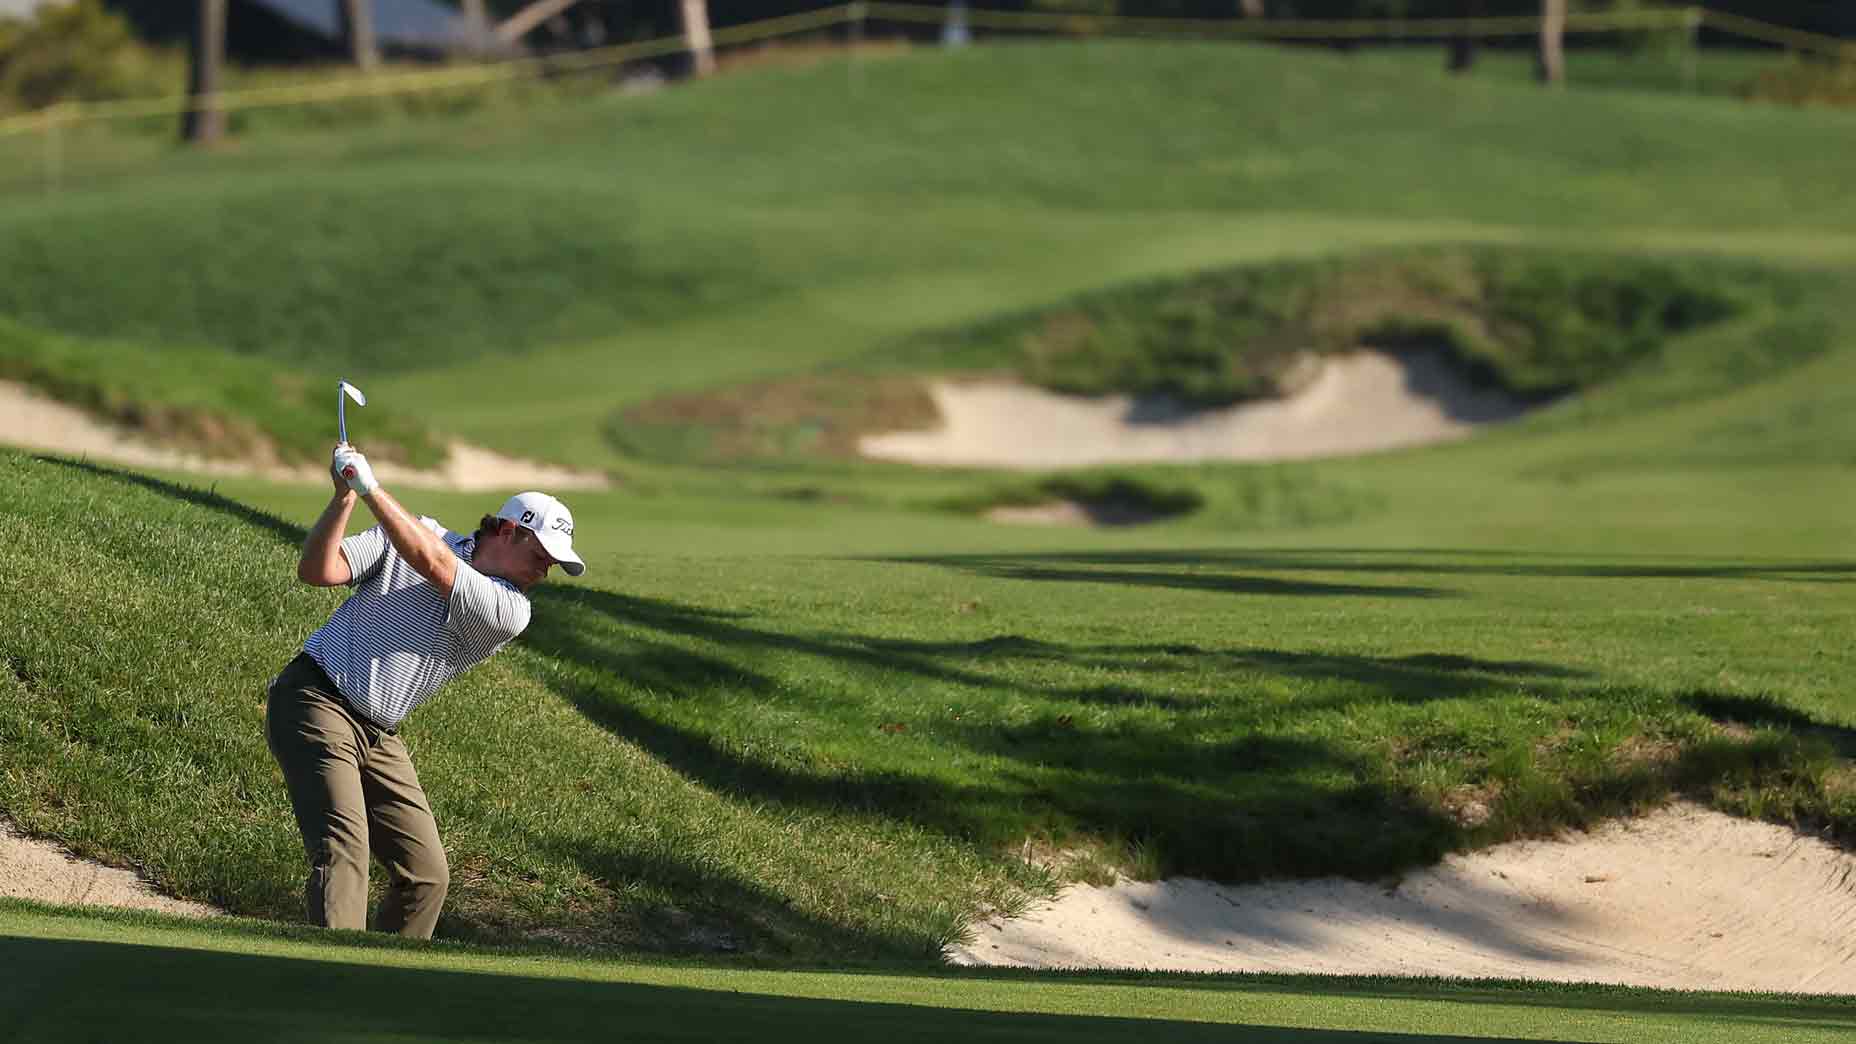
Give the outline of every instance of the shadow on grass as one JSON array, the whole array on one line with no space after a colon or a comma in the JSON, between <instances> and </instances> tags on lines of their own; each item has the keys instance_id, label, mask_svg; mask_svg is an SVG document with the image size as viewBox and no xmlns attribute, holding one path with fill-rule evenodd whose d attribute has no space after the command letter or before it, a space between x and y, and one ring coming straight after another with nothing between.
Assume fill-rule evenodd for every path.
<instances>
[{"instance_id":1,"label":"shadow on grass","mask_svg":"<svg viewBox=\"0 0 1856 1044\"><path fill-rule=\"evenodd\" d=\"M934 1007L946 994L929 994L919 1003L777 996L726 988L701 988L397 966L161 946L0 937L0 962L15 970L0 987L0 1015L17 1040L506 1040L767 1040L771 1042L827 1040L1058 1042L1074 1044L1113 1040L1227 1040L1308 1044L1363 1044L1369 1040L1440 1044L1504 1038L1239 1024ZM1025 983L1025 1002L1038 1006L1039 986ZM98 1003L98 983L108 983L109 1003ZM923 979L924 995L938 979Z\"/></svg>"},{"instance_id":2,"label":"shadow on grass","mask_svg":"<svg viewBox=\"0 0 1856 1044\"><path fill-rule=\"evenodd\" d=\"M96 464L83 460L41 455L35 455L32 459L38 462L67 468L103 478L137 485L168 497L224 514L269 533L282 542L294 546L301 545L307 534L306 528L209 491L182 485L134 472Z\"/></svg>"},{"instance_id":3,"label":"shadow on grass","mask_svg":"<svg viewBox=\"0 0 1856 1044\"><path fill-rule=\"evenodd\" d=\"M1820 561L1750 563L1743 561L1685 561L1624 555L1603 559L1564 554L1473 550L1337 548L1257 551L1212 548L1162 551L1128 551L890 556L867 560L940 566L977 575L1019 579L1141 584L1248 593L1339 594L1430 597L1445 593L1430 588L1376 587L1185 572L1152 571L1151 567L1238 570L1290 573L1415 574L1603 579L1735 579L1848 583L1856 580L1856 561ZM1279 593L1269 590L1268 584L1286 585Z\"/></svg>"},{"instance_id":4,"label":"shadow on grass","mask_svg":"<svg viewBox=\"0 0 1856 1044\"><path fill-rule=\"evenodd\" d=\"M1463 827L1417 799L1374 758L1327 738L1261 730L1282 716L1276 701L1188 695L1122 683L1069 687L994 673L1036 659L1113 670L1139 660L1150 674L1165 669L1219 676L1301 677L1356 682L1356 690L1295 702L1297 711L1328 713L1359 701L1458 699L1583 676L1550 664L1441 655L1386 658L1174 645L1075 646L1007 635L973 643L909 642L840 634L794 635L672 603L587 588L537 588L535 621L523 641L573 670L550 672L540 679L596 723L638 744L688 778L748 801L877 813L907 820L982 846L1006 846L1031 836L1117 838L1147 849L1162 870L1239 881L1275 874L1343 873L1366 877L1434 860L1464 843ZM872 686L894 688L896 674L988 694L1038 699L1010 724L959 718L918 723L923 739L897 723L867 766L839 757L775 762L750 754L725 730L697 726L703 711L678 712L683 703L748 697L783 699L841 741L871 709L795 686L734 661L766 652L801 654L834 667L868 670ZM919 749L924 766L951 744L988 767L981 775L892 768L883 762ZM1171 713L1115 715L1122 708L1168 711L1218 710L1219 740ZM1110 721L1079 726L1076 705L1110 707ZM714 645L702 652L684 646L691 638Z\"/></svg>"},{"instance_id":5,"label":"shadow on grass","mask_svg":"<svg viewBox=\"0 0 1856 1044\"><path fill-rule=\"evenodd\" d=\"M1768 697L1715 693L1702 691L1688 693L1681 697L1681 702L1695 711L1721 723L1754 728L1768 727L1781 729L1800 737L1822 740L1841 758L1856 758L1856 730L1845 726L1825 724L1798 710L1784 705Z\"/></svg>"},{"instance_id":6,"label":"shadow on grass","mask_svg":"<svg viewBox=\"0 0 1856 1044\"><path fill-rule=\"evenodd\" d=\"M952 558L902 558L889 561L948 565L979 576L1013 580L1115 584L1258 596L1340 596L1406 598L1438 598L1451 596L1451 592L1431 587L1332 583L1307 580L1287 580L1268 577L1125 569L1074 568L989 556L956 556Z\"/></svg>"},{"instance_id":7,"label":"shadow on grass","mask_svg":"<svg viewBox=\"0 0 1856 1044\"><path fill-rule=\"evenodd\" d=\"M1006 633L968 642L894 639L840 631L793 633L742 615L583 587L537 588L535 622L523 641L553 664L537 678L599 725L644 749L692 781L750 804L876 815L912 823L988 851L1017 850L1028 841L1060 848L1104 840L1157 876L1190 875L1228 882L1338 874L1370 881L1493 840L1585 826L1724 781L1762 787L1801 763L1795 738L1724 734L1696 744L1681 740L1686 714L1731 711L1798 726L1779 706L1735 704L1729 695L1614 691L1586 672L1550 663L1431 653L1386 657L1178 643L1065 643ZM1464 759L1477 768L1461 781L1490 783L1492 821L1472 827L1443 806L1421 770L1347 725L1356 707L1526 698L1538 729L1465 740L1448 728L1423 758ZM1583 747L1550 742L1591 700L1643 702L1636 733ZM731 706L772 702L792 723L774 738L742 733ZM569 852L582 866L625 870L623 857L606 851ZM732 902L759 908L766 897L727 891ZM846 940L894 954L896 940ZM1464 924L1442 929L1488 936L1492 926ZM1521 762L1489 768L1518 749Z\"/></svg>"},{"instance_id":8,"label":"shadow on grass","mask_svg":"<svg viewBox=\"0 0 1856 1044\"><path fill-rule=\"evenodd\" d=\"M615 940L631 949L641 947L657 953L696 955L741 953L791 960L797 953L795 941L806 947L805 954L829 953L841 960L879 959L906 956L921 960L938 960L942 946L931 925L903 934L886 935L842 923L824 921L795 910L783 896L742 878L693 863L642 854L583 836L533 835L535 845L555 858L566 859L597 881L653 884L678 897L685 909L647 908L634 913L636 924L607 926L625 929Z\"/></svg>"},{"instance_id":9,"label":"shadow on grass","mask_svg":"<svg viewBox=\"0 0 1856 1044\"><path fill-rule=\"evenodd\" d=\"M327 1041L331 1040L544 1041L607 1039L708 1042L717 1040L1042 1041L1082 1044L1093 1041L1281 1041L1296 1044L1348 1044L1369 1041L1450 1042L1498 1038L1352 1032L1150 1019L985 1011L901 1003L788 997L727 990L409 967L123 943L0 937L0 965L11 969L0 986L0 1015L15 1040ZM108 1003L99 1003L98 983L108 983Z\"/></svg>"}]
</instances>

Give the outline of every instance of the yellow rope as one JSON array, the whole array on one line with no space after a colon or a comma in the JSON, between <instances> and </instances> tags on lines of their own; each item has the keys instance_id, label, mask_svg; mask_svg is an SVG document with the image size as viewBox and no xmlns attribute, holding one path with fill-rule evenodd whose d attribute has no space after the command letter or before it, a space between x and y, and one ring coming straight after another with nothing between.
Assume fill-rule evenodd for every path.
<instances>
[{"instance_id":1,"label":"yellow rope","mask_svg":"<svg viewBox=\"0 0 1856 1044\"><path fill-rule=\"evenodd\" d=\"M1290 20L1158 18L1036 12L1004 12L975 10L966 14L970 26L1000 29L1036 29L1083 34L1125 33L1129 34L1194 35L1266 39L1326 38L1339 39L1441 37L1466 34L1489 37L1533 35L1539 31L1540 16L1423 19ZM1570 14L1566 23L1569 32L1592 32L1685 27L1691 17L1685 9L1663 9ZM870 16L880 20L940 24L948 17L945 8L893 2L872 2L867 5Z\"/></svg>"},{"instance_id":2,"label":"yellow rope","mask_svg":"<svg viewBox=\"0 0 1856 1044\"><path fill-rule=\"evenodd\" d=\"M525 58L463 67L350 77L332 81L221 92L201 96L173 95L160 98L66 104L1 120L0 135L94 121L169 116L216 107L227 112L256 108L309 104L473 86L566 71L581 71L689 50L681 35L582 51L563 56ZM830 27L858 17L855 4L848 4L730 27L711 34L717 45L745 43Z\"/></svg>"},{"instance_id":3,"label":"yellow rope","mask_svg":"<svg viewBox=\"0 0 1856 1044\"><path fill-rule=\"evenodd\" d=\"M106 120L171 116L216 107L222 111L312 104L475 86L553 73L594 69L690 50L680 34L556 56L525 58L455 68L351 77L317 83L246 89L196 97L182 95L100 102L67 102L0 120L0 136ZM973 10L966 15L969 24L981 28L1035 30L1080 34L1179 35L1268 40L1527 36L1539 31L1537 16L1412 20L1307 20L1150 18L1052 13ZM1569 14L1565 30L1577 33L1710 27L1719 31L1840 59L1856 60L1856 43L1699 8L1659 9ZM949 15L944 7L891 2L854 2L730 27L711 34L716 45L747 43L870 19L921 24L941 24Z\"/></svg>"}]
</instances>

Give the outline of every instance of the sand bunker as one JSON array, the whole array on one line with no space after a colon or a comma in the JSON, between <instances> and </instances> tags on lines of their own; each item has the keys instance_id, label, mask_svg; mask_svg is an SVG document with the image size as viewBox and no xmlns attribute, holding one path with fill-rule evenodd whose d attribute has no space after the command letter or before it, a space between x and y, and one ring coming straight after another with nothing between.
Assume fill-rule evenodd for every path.
<instances>
[{"instance_id":1,"label":"sand bunker","mask_svg":"<svg viewBox=\"0 0 1856 1044\"><path fill-rule=\"evenodd\" d=\"M327 483L327 471L316 467L290 467L204 458L147 440L129 428L107 423L80 409L38 394L23 384L0 381L0 443L135 467L185 471L213 475L255 476L282 482ZM441 468L428 471L405 468L384 461L374 468L382 482L412 487L466 491L509 491L524 487L560 490L607 488L604 475L562 469L510 457L454 441Z\"/></svg>"},{"instance_id":2,"label":"sand bunker","mask_svg":"<svg viewBox=\"0 0 1856 1044\"><path fill-rule=\"evenodd\" d=\"M1364 350L1327 358L1297 394L1283 400L1243 404L1218 410L1194 410L1123 396L1087 398L1061 395L1009 381L933 382L929 390L944 422L938 430L868 435L858 442L864 456L927 465L1035 469L1056 469L1120 463L1214 460L1288 460L1351 455L1462 438L1483 426L1516 418L1525 408L1503 393L1473 387L1440 353L1396 354Z\"/></svg>"},{"instance_id":3,"label":"sand bunker","mask_svg":"<svg viewBox=\"0 0 1856 1044\"><path fill-rule=\"evenodd\" d=\"M1792 830L1679 804L1647 817L1555 841L1513 843L1446 861L1394 883L1372 884L1333 879L1229 887L1191 880L1074 887L1016 920L993 919L976 925L976 941L947 952L952 963L981 965L1423 976L1586 981L1687 989L1856 993L1856 857Z\"/></svg>"},{"instance_id":4,"label":"sand bunker","mask_svg":"<svg viewBox=\"0 0 1856 1044\"><path fill-rule=\"evenodd\" d=\"M165 913L204 917L223 913L215 907L163 896L132 872L77 858L55 845L21 836L8 820L0 817L0 895L66 905L97 905L152 910Z\"/></svg>"}]
</instances>

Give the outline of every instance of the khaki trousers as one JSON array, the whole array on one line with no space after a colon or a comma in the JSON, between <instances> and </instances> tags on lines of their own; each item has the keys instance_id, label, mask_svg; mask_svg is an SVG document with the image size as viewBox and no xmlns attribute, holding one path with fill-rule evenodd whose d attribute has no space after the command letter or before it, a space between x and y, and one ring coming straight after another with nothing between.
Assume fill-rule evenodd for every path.
<instances>
[{"instance_id":1,"label":"khaki trousers","mask_svg":"<svg viewBox=\"0 0 1856 1044\"><path fill-rule=\"evenodd\" d=\"M292 661L269 687L267 712L267 742L285 777L310 868L305 890L306 911L311 922L326 927L360 930L366 927L370 851L389 871L388 889L375 923L378 930L423 939L431 938L448 886L448 864L433 815L403 741L354 712L312 658L305 652Z\"/></svg>"}]
</instances>

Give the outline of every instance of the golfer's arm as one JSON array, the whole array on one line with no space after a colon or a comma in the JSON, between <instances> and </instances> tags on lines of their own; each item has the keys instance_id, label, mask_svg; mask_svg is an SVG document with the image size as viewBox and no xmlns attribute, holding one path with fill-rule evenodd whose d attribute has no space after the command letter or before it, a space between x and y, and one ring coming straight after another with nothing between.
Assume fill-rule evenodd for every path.
<instances>
[{"instance_id":1,"label":"golfer's arm","mask_svg":"<svg viewBox=\"0 0 1856 1044\"><path fill-rule=\"evenodd\" d=\"M313 586L328 587L348 583L352 578L352 569L339 547L357 498L352 492L344 491L334 496L321 516L310 530L303 547L297 570L298 579Z\"/></svg>"},{"instance_id":2,"label":"golfer's arm","mask_svg":"<svg viewBox=\"0 0 1856 1044\"><path fill-rule=\"evenodd\" d=\"M439 536L424 526L381 487L377 487L364 498L390 542L408 564L439 589L442 596L449 597L456 577L457 559Z\"/></svg>"}]
</instances>

